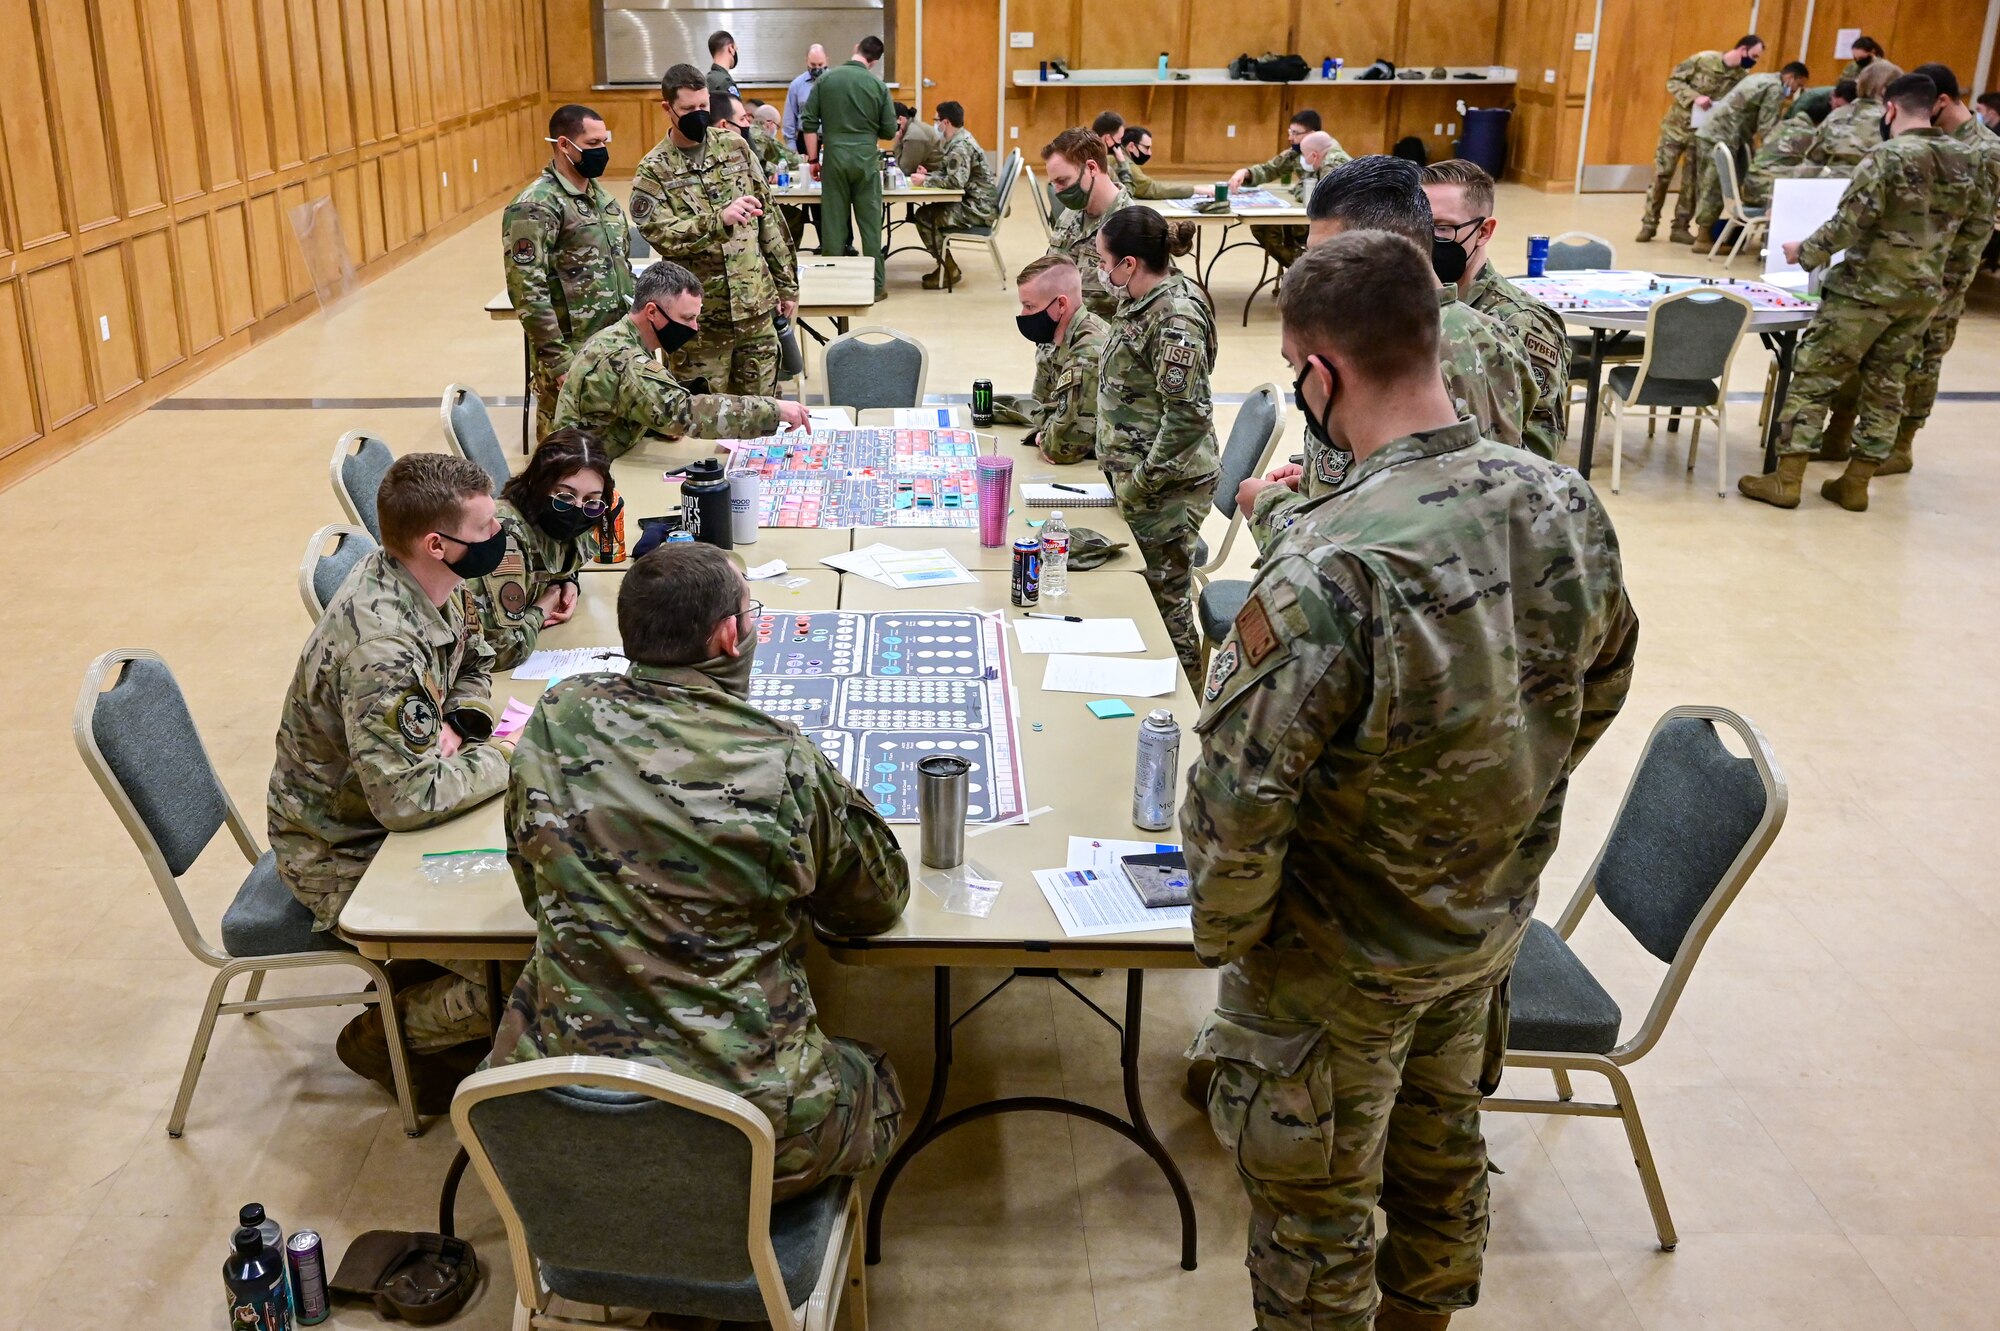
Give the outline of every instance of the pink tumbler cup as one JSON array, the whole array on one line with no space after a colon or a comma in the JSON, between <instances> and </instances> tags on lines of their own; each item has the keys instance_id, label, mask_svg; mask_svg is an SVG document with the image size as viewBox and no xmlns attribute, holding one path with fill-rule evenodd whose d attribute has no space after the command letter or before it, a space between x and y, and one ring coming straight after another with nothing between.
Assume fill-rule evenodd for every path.
<instances>
[{"instance_id":1,"label":"pink tumbler cup","mask_svg":"<svg viewBox=\"0 0 2000 1331\"><path fill-rule=\"evenodd\" d=\"M1010 457L999 455L982 455L977 458L976 467L980 536L982 547L995 548L1005 545L1013 463Z\"/></svg>"}]
</instances>

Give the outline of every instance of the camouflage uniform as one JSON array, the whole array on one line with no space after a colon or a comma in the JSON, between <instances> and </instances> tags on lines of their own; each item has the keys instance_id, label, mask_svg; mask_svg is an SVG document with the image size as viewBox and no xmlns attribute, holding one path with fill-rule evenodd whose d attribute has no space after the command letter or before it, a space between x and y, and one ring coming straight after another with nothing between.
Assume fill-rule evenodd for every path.
<instances>
[{"instance_id":1,"label":"camouflage uniform","mask_svg":"<svg viewBox=\"0 0 2000 1331\"><path fill-rule=\"evenodd\" d=\"M1702 95L1718 101L1746 75L1744 69L1728 66L1721 52L1710 50L1693 55L1676 66L1666 84L1674 104L1662 120L1655 164L1655 176L1647 194L1642 229L1651 230L1659 223L1666 193L1673 185L1675 170L1685 162L1672 225L1677 233L1688 229L1697 201L1699 177L1691 115L1695 98Z\"/></svg>"},{"instance_id":2,"label":"camouflage uniform","mask_svg":"<svg viewBox=\"0 0 2000 1331\"><path fill-rule=\"evenodd\" d=\"M1617 537L1593 490L1571 469L1486 440L1467 421L1396 440L1361 461L1337 502L1316 501L1266 557L1242 611L1212 661L1180 825L1192 879L1194 948L1219 974L1217 1009L1188 1053L1218 1060L1207 1103L1212 1127L1235 1162L1252 1204L1248 1258L1258 1325L1268 1331L1366 1331L1377 1293L1411 1313L1446 1316L1476 1301L1488 1221L1487 1158L1478 1115L1482 1094L1497 1086L1509 1018L1505 982L1535 906L1540 874L1556 846L1569 775L1619 712L1629 689L1638 625L1624 590ZM1373 1211L1378 1201L1389 1219L1378 1253Z\"/></svg>"},{"instance_id":3,"label":"camouflage uniform","mask_svg":"<svg viewBox=\"0 0 2000 1331\"><path fill-rule=\"evenodd\" d=\"M1201 521L1211 506L1219 470L1209 383L1216 347L1213 318L1205 297L1191 279L1173 270L1142 297L1125 302L1110 322L1098 386L1096 455L1145 561L1144 577L1190 680L1200 676L1201 640L1192 600L1192 570Z\"/></svg>"},{"instance_id":4,"label":"camouflage uniform","mask_svg":"<svg viewBox=\"0 0 2000 1331\"><path fill-rule=\"evenodd\" d=\"M1459 300L1456 285L1440 286L1440 373L1459 413L1472 416L1482 437L1535 452L1529 442L1530 421L1540 401L1535 374L1518 336L1504 324ZM1324 446L1309 432L1306 437L1304 470L1296 490L1281 485L1260 491L1246 522L1260 548L1267 548L1274 535L1294 523L1301 502L1342 487L1352 463L1352 454Z\"/></svg>"},{"instance_id":5,"label":"camouflage uniform","mask_svg":"<svg viewBox=\"0 0 2000 1331\"><path fill-rule=\"evenodd\" d=\"M775 398L690 394L644 345L637 327L628 318L592 338L578 355L559 397L555 426L579 426L595 433L612 459L624 455L650 433L676 438L751 438L775 432L780 422Z\"/></svg>"},{"instance_id":6,"label":"camouflage uniform","mask_svg":"<svg viewBox=\"0 0 2000 1331\"><path fill-rule=\"evenodd\" d=\"M908 869L893 832L807 737L735 696L702 668L634 665L628 675L577 675L548 690L521 735L505 807L509 859L538 933L535 948L508 1005L494 1045L496 1063L570 1055L597 1055L646 1061L746 1097L768 1115L777 1138L776 1197L797 1196L828 1176L861 1174L882 1162L894 1144L902 1103L895 1074L879 1051L820 1031L804 960L814 923L839 934L867 935L892 926L908 901Z\"/></svg>"},{"instance_id":7,"label":"camouflage uniform","mask_svg":"<svg viewBox=\"0 0 2000 1331\"><path fill-rule=\"evenodd\" d=\"M1744 201L1752 206L1770 207L1774 180L1818 174L1806 158L1807 150L1815 140L1818 127L1805 117L1795 115L1782 121L1765 139L1753 158L1743 184Z\"/></svg>"},{"instance_id":8,"label":"camouflage uniform","mask_svg":"<svg viewBox=\"0 0 2000 1331\"><path fill-rule=\"evenodd\" d=\"M629 311L634 285L625 215L616 200L595 181L588 181L583 194L574 193L551 164L510 203L503 216L503 233L508 252L507 289L526 336L532 358L531 388L536 397L538 436L551 430L559 381L585 340Z\"/></svg>"},{"instance_id":9,"label":"camouflage uniform","mask_svg":"<svg viewBox=\"0 0 2000 1331\"><path fill-rule=\"evenodd\" d=\"M550 587L565 580L574 581L581 568L594 557L599 543L594 528L572 543L556 539L505 500L496 503L496 515L508 537L505 557L492 574L465 584L481 636L494 653L493 670L512 670L533 652L545 617L537 602Z\"/></svg>"},{"instance_id":10,"label":"camouflage uniform","mask_svg":"<svg viewBox=\"0 0 2000 1331\"><path fill-rule=\"evenodd\" d=\"M1558 313L1499 274L1489 256L1464 299L1467 305L1510 328L1521 344L1538 395L1523 424L1522 446L1546 459L1554 460L1565 436L1571 351L1568 334Z\"/></svg>"},{"instance_id":11,"label":"camouflage uniform","mask_svg":"<svg viewBox=\"0 0 2000 1331\"><path fill-rule=\"evenodd\" d=\"M1294 172L1298 178L1289 191L1301 206L1308 205L1320 180L1335 168L1352 159L1336 141L1329 149L1318 168L1307 169L1295 149L1251 170L1247 183L1260 185L1272 177L1266 173L1289 157L1291 161L1284 169L1284 179L1289 182ZM1252 225L1252 238L1269 254L1282 270L1288 268L1306 249L1309 237L1309 227L1296 225Z\"/></svg>"},{"instance_id":12,"label":"camouflage uniform","mask_svg":"<svg viewBox=\"0 0 2000 1331\"><path fill-rule=\"evenodd\" d=\"M760 124L753 124L748 136L755 155L764 169L767 179L780 170L797 171L804 165L804 158L800 154L785 146L779 139Z\"/></svg>"},{"instance_id":13,"label":"camouflage uniform","mask_svg":"<svg viewBox=\"0 0 2000 1331\"><path fill-rule=\"evenodd\" d=\"M1121 185L1137 200L1162 200L1192 198L1196 192L1194 186L1183 183L1171 183L1154 180L1141 165L1120 154L1112 154L1112 163Z\"/></svg>"},{"instance_id":14,"label":"camouflage uniform","mask_svg":"<svg viewBox=\"0 0 2000 1331\"><path fill-rule=\"evenodd\" d=\"M769 394L777 389L780 343L771 317L780 300L798 298L798 284L791 236L778 213L765 173L744 137L734 127L712 127L706 134L699 157L665 137L642 159L635 173L631 202L633 221L658 253L687 267L703 284L703 306L698 336L671 357L673 374L684 382L704 377L715 392ZM762 204L763 216L740 226L725 225L720 214L731 201L747 195Z\"/></svg>"},{"instance_id":15,"label":"camouflage uniform","mask_svg":"<svg viewBox=\"0 0 2000 1331\"><path fill-rule=\"evenodd\" d=\"M1939 310L1927 326L1920 349L1915 353L1906 377L1903 411L1896 443L1897 450L1907 451L1915 434L1927 422L1938 392L1942 360L1954 344L1957 329L1977 267L1976 260L1954 285L1948 285ZM1960 233L1960 244L1977 242L1981 252L1994 229L1995 207L2000 201L2000 138L1975 115L1948 134L1973 150L1984 169L1983 189L1976 191Z\"/></svg>"},{"instance_id":16,"label":"camouflage uniform","mask_svg":"<svg viewBox=\"0 0 2000 1331\"><path fill-rule=\"evenodd\" d=\"M1094 217L1085 211L1066 211L1056 224L1048 253L1066 255L1072 259L1081 274L1085 308L1102 318L1109 320L1119 313L1120 301L1116 294L1105 287L1098 275L1100 262L1095 243L1096 236L1105 218L1122 208L1133 205L1135 201L1129 192L1121 189L1101 214Z\"/></svg>"},{"instance_id":17,"label":"camouflage uniform","mask_svg":"<svg viewBox=\"0 0 2000 1331\"><path fill-rule=\"evenodd\" d=\"M1844 382L1858 373L1862 391L1852 445L1857 459L1878 462L1889 456L1903 415L1905 382L1913 362L1920 361L1926 327L1950 293L1968 286L1988 229L1964 224L1982 201L1990 219L1993 195L1990 174L1979 156L1958 139L1929 127L1905 132L1878 144L1863 157L1833 216L1801 244L1799 264L1809 270L1825 267L1843 249L1846 257L1825 274L1822 299L1798 349L1778 450L1782 454L1810 454L1819 446L1829 405Z\"/></svg>"},{"instance_id":18,"label":"camouflage uniform","mask_svg":"<svg viewBox=\"0 0 2000 1331\"><path fill-rule=\"evenodd\" d=\"M992 225L997 219L997 192L994 174L983 149L969 130L960 128L944 146L940 167L927 177L926 185L964 191L964 199L955 203L926 204L914 210L913 220L926 249L942 263L946 250L945 233Z\"/></svg>"},{"instance_id":19,"label":"camouflage uniform","mask_svg":"<svg viewBox=\"0 0 2000 1331\"><path fill-rule=\"evenodd\" d=\"M1822 174L1836 176L1853 176L1864 156L1882 142L1880 124L1885 112L1884 102L1873 98L1862 98L1845 106L1834 109L1818 127L1813 142L1806 151L1806 161L1823 169Z\"/></svg>"},{"instance_id":20,"label":"camouflage uniform","mask_svg":"<svg viewBox=\"0 0 2000 1331\"><path fill-rule=\"evenodd\" d=\"M282 707L274 766L267 790L267 829L280 881L315 914L315 931L330 931L388 833L434 826L501 792L507 783L508 757L498 745L468 742L449 758L439 752L439 736L449 717L465 708L488 712L493 655L467 615L463 588L438 608L391 555L379 550L362 561L335 595L304 647ZM398 990L396 1000L406 1044L417 1053L435 1052L483 1035L489 1028L482 966L471 962L445 964L456 974Z\"/></svg>"},{"instance_id":21,"label":"camouflage uniform","mask_svg":"<svg viewBox=\"0 0 2000 1331\"><path fill-rule=\"evenodd\" d=\"M1716 101L1706 122L1695 133L1699 199L1693 224L1697 234L1703 234L1721 217L1723 205L1720 178L1713 157L1716 146L1727 146L1741 163L1752 144L1767 138L1777 125L1790 93L1777 73L1752 73L1740 81L1730 92Z\"/></svg>"},{"instance_id":22,"label":"camouflage uniform","mask_svg":"<svg viewBox=\"0 0 2000 1331\"><path fill-rule=\"evenodd\" d=\"M1104 321L1086 309L1079 309L1060 341L1037 347L1035 384L1032 394L995 394L994 417L999 422L1027 426L1043 457L1053 464L1086 462L1095 456L1098 425L1100 367L1110 330Z\"/></svg>"}]
</instances>

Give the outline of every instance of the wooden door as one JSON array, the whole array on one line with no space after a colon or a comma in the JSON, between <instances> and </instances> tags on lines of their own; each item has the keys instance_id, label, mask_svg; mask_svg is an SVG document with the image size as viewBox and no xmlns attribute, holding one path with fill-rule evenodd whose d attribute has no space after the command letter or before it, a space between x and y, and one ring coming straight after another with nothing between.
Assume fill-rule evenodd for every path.
<instances>
[{"instance_id":1,"label":"wooden door","mask_svg":"<svg viewBox=\"0 0 2000 1331\"><path fill-rule=\"evenodd\" d=\"M986 149L1004 153L1007 145L1000 143L998 120L1000 33L999 5L992 0L917 0L923 28L918 74L926 84L919 89L903 88L896 92L897 101L918 106L927 118L941 100L957 100L966 110L966 126Z\"/></svg>"}]
</instances>

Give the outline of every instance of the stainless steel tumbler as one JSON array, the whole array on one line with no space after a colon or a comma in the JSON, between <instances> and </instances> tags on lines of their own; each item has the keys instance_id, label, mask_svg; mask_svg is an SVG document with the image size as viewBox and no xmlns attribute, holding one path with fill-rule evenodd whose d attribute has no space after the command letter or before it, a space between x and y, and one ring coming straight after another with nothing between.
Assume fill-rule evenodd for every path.
<instances>
[{"instance_id":1,"label":"stainless steel tumbler","mask_svg":"<svg viewBox=\"0 0 2000 1331\"><path fill-rule=\"evenodd\" d=\"M943 869L955 868L964 862L965 824L968 802L968 774L971 766L965 759L935 754L918 761L919 789L920 854L923 865Z\"/></svg>"}]
</instances>

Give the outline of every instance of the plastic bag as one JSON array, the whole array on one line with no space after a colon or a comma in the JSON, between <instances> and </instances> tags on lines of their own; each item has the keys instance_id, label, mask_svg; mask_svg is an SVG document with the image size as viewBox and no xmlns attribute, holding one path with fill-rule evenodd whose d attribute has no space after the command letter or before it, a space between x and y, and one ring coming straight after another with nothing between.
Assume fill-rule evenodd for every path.
<instances>
[{"instance_id":1,"label":"plastic bag","mask_svg":"<svg viewBox=\"0 0 2000 1331\"><path fill-rule=\"evenodd\" d=\"M420 867L427 881L433 884L464 883L481 875L495 873L507 874L511 872L505 850L496 848L482 848L448 852L427 853L421 856Z\"/></svg>"}]
</instances>

